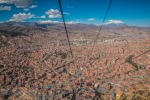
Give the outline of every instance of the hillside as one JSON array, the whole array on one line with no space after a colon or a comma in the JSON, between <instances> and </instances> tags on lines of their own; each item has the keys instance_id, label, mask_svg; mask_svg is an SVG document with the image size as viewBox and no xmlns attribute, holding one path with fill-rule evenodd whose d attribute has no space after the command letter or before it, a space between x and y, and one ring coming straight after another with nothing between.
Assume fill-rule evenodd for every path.
<instances>
[{"instance_id":1,"label":"hillside","mask_svg":"<svg viewBox=\"0 0 150 100\"><path fill-rule=\"evenodd\" d=\"M145 100L150 100L150 77L150 29L125 25L120 26L115 25L104 26L94 46L93 45L97 34L99 29L99 26L83 24L67 24L69 35L74 56L74 59L72 59L70 54L65 32L62 24L57 24L51 23L49 24L29 23L20 22L16 23L12 22L2 23L0 25L0 99L17 100L27 99L34 100L45 100L52 99L56 100L61 99L65 100L68 99L75 99L79 100L80 98L87 99L92 99L101 98L111 100L115 98L115 93L117 97L123 100L138 100L145 98Z\"/></svg>"}]
</instances>

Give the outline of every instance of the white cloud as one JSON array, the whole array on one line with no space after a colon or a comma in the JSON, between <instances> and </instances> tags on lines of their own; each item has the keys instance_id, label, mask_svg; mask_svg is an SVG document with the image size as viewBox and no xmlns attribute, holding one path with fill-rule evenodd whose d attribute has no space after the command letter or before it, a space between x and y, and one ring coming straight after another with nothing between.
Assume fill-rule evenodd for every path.
<instances>
[{"instance_id":1,"label":"white cloud","mask_svg":"<svg viewBox=\"0 0 150 100\"><path fill-rule=\"evenodd\" d=\"M46 12L44 13L47 14L49 18L60 18L61 16L61 12L60 14L59 10L55 9L51 9ZM63 14L68 15L70 14L66 12L62 12L64 13Z\"/></svg>"},{"instance_id":2,"label":"white cloud","mask_svg":"<svg viewBox=\"0 0 150 100\"><path fill-rule=\"evenodd\" d=\"M46 21L38 21L39 24L43 24L56 23L61 23L63 22L49 20L44 20ZM79 22L70 21L68 22L65 23L67 24L77 24Z\"/></svg>"},{"instance_id":3,"label":"white cloud","mask_svg":"<svg viewBox=\"0 0 150 100\"><path fill-rule=\"evenodd\" d=\"M88 21L92 21L96 19L94 18L89 18Z\"/></svg>"},{"instance_id":4,"label":"white cloud","mask_svg":"<svg viewBox=\"0 0 150 100\"><path fill-rule=\"evenodd\" d=\"M0 0L0 3L12 3L12 0Z\"/></svg>"},{"instance_id":5,"label":"white cloud","mask_svg":"<svg viewBox=\"0 0 150 100\"><path fill-rule=\"evenodd\" d=\"M47 11L46 14L47 14L49 18L60 18L61 16L60 12L56 9L57 10L51 9Z\"/></svg>"},{"instance_id":6,"label":"white cloud","mask_svg":"<svg viewBox=\"0 0 150 100\"><path fill-rule=\"evenodd\" d=\"M80 22L68 21L70 22L66 22L66 24L76 24Z\"/></svg>"},{"instance_id":7,"label":"white cloud","mask_svg":"<svg viewBox=\"0 0 150 100\"><path fill-rule=\"evenodd\" d=\"M25 14L27 13L20 13L18 14L14 14L10 20L8 21L16 21L17 22L24 21L24 20L33 18L35 15L30 13Z\"/></svg>"},{"instance_id":8,"label":"white cloud","mask_svg":"<svg viewBox=\"0 0 150 100\"><path fill-rule=\"evenodd\" d=\"M110 20L106 23L104 24L123 24L125 23L120 20Z\"/></svg>"},{"instance_id":9,"label":"white cloud","mask_svg":"<svg viewBox=\"0 0 150 100\"><path fill-rule=\"evenodd\" d=\"M36 8L37 6L38 5L33 5L28 8Z\"/></svg>"},{"instance_id":10,"label":"white cloud","mask_svg":"<svg viewBox=\"0 0 150 100\"><path fill-rule=\"evenodd\" d=\"M24 8L26 9L22 9L25 11L29 11L29 8Z\"/></svg>"},{"instance_id":11,"label":"white cloud","mask_svg":"<svg viewBox=\"0 0 150 100\"><path fill-rule=\"evenodd\" d=\"M43 15L39 18L47 18L45 17L47 16Z\"/></svg>"},{"instance_id":12,"label":"white cloud","mask_svg":"<svg viewBox=\"0 0 150 100\"><path fill-rule=\"evenodd\" d=\"M71 15L69 13L65 12L62 14L69 15Z\"/></svg>"},{"instance_id":13,"label":"white cloud","mask_svg":"<svg viewBox=\"0 0 150 100\"><path fill-rule=\"evenodd\" d=\"M37 5L33 5L28 8L24 8L23 10L25 11L29 11L29 10L37 7Z\"/></svg>"},{"instance_id":14,"label":"white cloud","mask_svg":"<svg viewBox=\"0 0 150 100\"><path fill-rule=\"evenodd\" d=\"M33 3L34 0L0 0L0 4L13 4L18 8L24 8L28 6Z\"/></svg>"},{"instance_id":15,"label":"white cloud","mask_svg":"<svg viewBox=\"0 0 150 100\"><path fill-rule=\"evenodd\" d=\"M5 6L1 5L0 7L0 11L4 11L5 10L10 11L11 10L11 6Z\"/></svg>"},{"instance_id":16,"label":"white cloud","mask_svg":"<svg viewBox=\"0 0 150 100\"><path fill-rule=\"evenodd\" d=\"M61 23L58 21L46 20L44 21L38 21L39 24L43 24L56 23Z\"/></svg>"}]
</instances>

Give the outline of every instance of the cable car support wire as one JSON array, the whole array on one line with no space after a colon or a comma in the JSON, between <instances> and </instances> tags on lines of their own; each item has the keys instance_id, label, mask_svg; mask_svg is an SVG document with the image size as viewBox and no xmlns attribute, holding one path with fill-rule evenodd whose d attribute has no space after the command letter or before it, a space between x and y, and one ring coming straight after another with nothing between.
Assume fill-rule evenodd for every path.
<instances>
[{"instance_id":1,"label":"cable car support wire","mask_svg":"<svg viewBox=\"0 0 150 100\"><path fill-rule=\"evenodd\" d=\"M110 9L112 2L112 0L110 0L110 2L106 12L101 25L97 35L96 36L93 46L92 51L92 53L95 46L95 44L97 40L102 29L104 23L107 15Z\"/></svg>"},{"instance_id":2,"label":"cable car support wire","mask_svg":"<svg viewBox=\"0 0 150 100\"><path fill-rule=\"evenodd\" d=\"M60 6L60 10L62 17L63 22L66 34L69 47L72 59L72 61L74 57L73 54L71 46L69 37L66 25L64 16L62 7L61 2L61 0L58 0L59 6Z\"/></svg>"}]
</instances>

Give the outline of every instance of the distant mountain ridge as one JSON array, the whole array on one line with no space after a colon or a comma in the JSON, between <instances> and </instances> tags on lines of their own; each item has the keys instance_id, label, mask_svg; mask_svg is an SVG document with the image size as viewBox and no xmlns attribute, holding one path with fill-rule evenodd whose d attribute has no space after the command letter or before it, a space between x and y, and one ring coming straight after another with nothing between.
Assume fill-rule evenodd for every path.
<instances>
[{"instance_id":1,"label":"distant mountain ridge","mask_svg":"<svg viewBox=\"0 0 150 100\"><path fill-rule=\"evenodd\" d=\"M0 23L0 28L5 27L19 27L17 26L23 27L27 27L25 28L29 27L36 28L40 28L45 29L50 27L53 26L56 28L63 28L63 24L61 23L47 23L43 24L42 22L42 24L37 22L7 22L3 23ZM76 23L74 24L67 24L67 28L73 29L77 29L81 30L90 28L93 29L98 29L100 26L101 25L97 26L99 25L89 24ZM129 26L126 24L122 22L108 22L110 23L105 23L103 26L103 28L130 28L135 27L139 28L140 27L135 26ZM145 27L141 27L140 28L144 28ZM150 29L150 27L147 28Z\"/></svg>"}]
</instances>

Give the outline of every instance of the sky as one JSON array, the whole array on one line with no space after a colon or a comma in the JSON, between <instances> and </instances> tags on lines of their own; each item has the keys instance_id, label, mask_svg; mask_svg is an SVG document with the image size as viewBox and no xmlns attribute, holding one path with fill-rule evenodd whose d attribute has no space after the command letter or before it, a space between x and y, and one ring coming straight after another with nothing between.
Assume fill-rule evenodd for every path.
<instances>
[{"instance_id":1,"label":"sky","mask_svg":"<svg viewBox=\"0 0 150 100\"><path fill-rule=\"evenodd\" d=\"M62 22L62 16L61 18L60 8L57 0L0 0L0 23L5 22L13 21L20 22L37 22L42 24L47 23L57 23ZM150 0L113 0L109 11L106 17L105 24L112 23L124 23L131 26L141 26L145 27L150 26ZM75 24L73 23L77 23L92 24L99 25L101 24L104 17L107 9L110 2L110 0L61 0L64 15L66 23Z\"/></svg>"}]
</instances>

